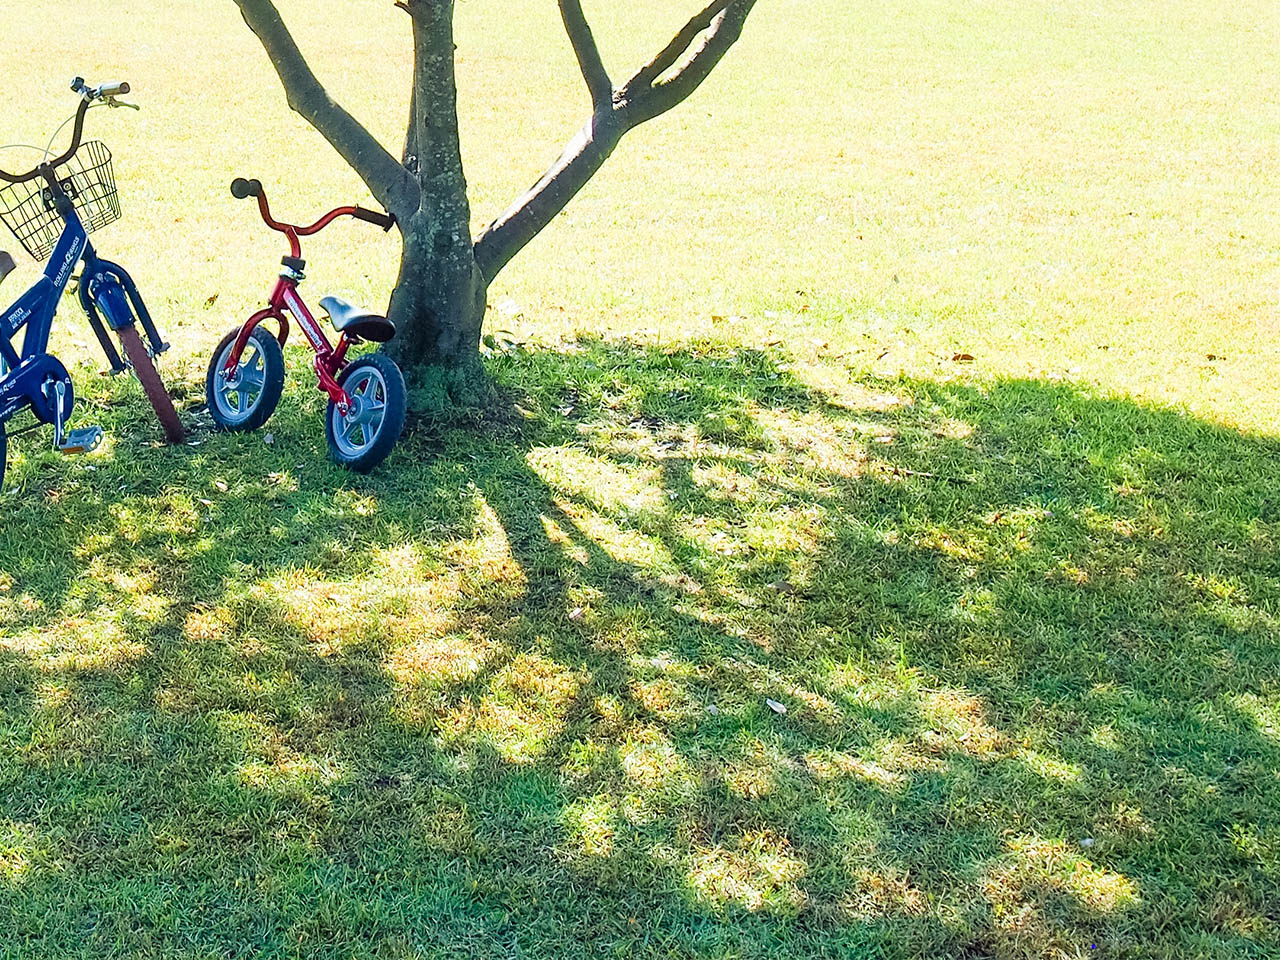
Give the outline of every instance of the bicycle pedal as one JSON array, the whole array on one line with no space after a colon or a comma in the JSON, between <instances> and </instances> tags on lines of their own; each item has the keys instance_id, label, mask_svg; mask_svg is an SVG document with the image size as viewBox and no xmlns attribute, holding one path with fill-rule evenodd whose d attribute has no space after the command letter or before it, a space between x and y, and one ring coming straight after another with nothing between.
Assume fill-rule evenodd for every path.
<instances>
[{"instance_id":1,"label":"bicycle pedal","mask_svg":"<svg viewBox=\"0 0 1280 960\"><path fill-rule=\"evenodd\" d=\"M102 442L104 438L104 432L101 427L93 426L72 431L67 434L60 445L55 448L63 454L80 454L89 453L96 449Z\"/></svg>"}]
</instances>

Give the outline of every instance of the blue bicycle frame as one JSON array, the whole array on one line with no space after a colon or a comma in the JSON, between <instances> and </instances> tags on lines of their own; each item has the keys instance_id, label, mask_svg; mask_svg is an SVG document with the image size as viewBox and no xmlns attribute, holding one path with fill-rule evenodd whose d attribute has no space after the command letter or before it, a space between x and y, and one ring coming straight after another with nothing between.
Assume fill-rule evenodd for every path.
<instances>
[{"instance_id":1,"label":"blue bicycle frame","mask_svg":"<svg viewBox=\"0 0 1280 960\"><path fill-rule=\"evenodd\" d=\"M47 351L57 306L79 262L85 263L78 296L114 373L126 369L115 347L108 338L102 320L114 331L139 320L155 348L163 349L150 316L131 278L121 266L98 258L82 224L69 203L60 212L66 225L40 280L15 302L0 320L0 355L8 371L0 380L0 424L29 407L43 423L52 423L60 416L53 383L62 381L64 393L60 415L63 422L69 418L74 402L71 380L64 366ZM14 338L25 329L21 354L13 345Z\"/></svg>"},{"instance_id":2,"label":"blue bicycle frame","mask_svg":"<svg viewBox=\"0 0 1280 960\"><path fill-rule=\"evenodd\" d=\"M51 423L57 415L56 396L45 386L60 380L72 401L70 378L61 362L46 352L57 305L71 278L74 268L89 248L87 233L72 209L62 212L66 226L41 279L8 309L0 323L0 355L9 371L0 382L0 423L6 422L24 409L30 408L41 422ZM23 347L20 355L13 345L14 337L25 328ZM71 405L64 400L63 420L69 415Z\"/></svg>"}]
</instances>

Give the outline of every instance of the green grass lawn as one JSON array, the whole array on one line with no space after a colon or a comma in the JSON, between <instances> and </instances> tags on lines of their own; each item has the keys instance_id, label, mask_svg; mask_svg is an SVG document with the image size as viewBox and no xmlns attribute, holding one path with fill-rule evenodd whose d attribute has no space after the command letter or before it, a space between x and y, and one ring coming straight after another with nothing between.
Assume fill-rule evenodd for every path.
<instances>
[{"instance_id":1,"label":"green grass lawn","mask_svg":"<svg viewBox=\"0 0 1280 960\"><path fill-rule=\"evenodd\" d=\"M0 509L0 957L1047 957L1266 957L1280 955L1280 483L1280 8L1271 3L765 0L727 63L685 108L632 134L599 178L494 286L490 367L505 399L496 410L414 423L384 469L361 479L326 463L320 403L298 350L282 408L264 433L230 437L200 429L206 351L268 291L282 249L226 185L234 175L259 176L289 217L368 197L318 137L292 116L233 3L3 1L4 141L37 142L75 105L63 85L72 73L132 80L144 112L94 112L91 129L114 149L127 219L100 234L101 251L131 266L175 348L163 368L195 430L192 446L164 448L137 384L102 378L70 301L55 349L76 359L84 422L110 429L102 453L63 460L29 436L15 440ZM493 216L554 157L588 108L554 5L468 0L458 9L466 150L478 224ZM391 144L407 107L406 18L388 2L291 3L281 5L332 91ZM308 291L382 302L396 269L394 240L354 223L310 242ZM645 57L688 13L675 0L587 4L616 75ZM4 284L13 298L35 264Z\"/></svg>"}]
</instances>

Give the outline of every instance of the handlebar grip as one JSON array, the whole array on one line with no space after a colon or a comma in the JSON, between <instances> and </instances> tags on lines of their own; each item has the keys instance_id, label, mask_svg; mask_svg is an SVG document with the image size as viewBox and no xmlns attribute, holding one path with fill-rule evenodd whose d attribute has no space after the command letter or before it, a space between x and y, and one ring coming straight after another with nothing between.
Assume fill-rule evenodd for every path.
<instances>
[{"instance_id":1,"label":"handlebar grip","mask_svg":"<svg viewBox=\"0 0 1280 960\"><path fill-rule=\"evenodd\" d=\"M128 82L120 81L118 82L104 83L97 88L97 95L100 97L113 97L130 94L131 88Z\"/></svg>"},{"instance_id":2,"label":"handlebar grip","mask_svg":"<svg viewBox=\"0 0 1280 960\"><path fill-rule=\"evenodd\" d=\"M243 178L236 178L231 185L231 194L237 199L245 199L251 196L256 198L260 195L262 188L260 181L256 180L247 180Z\"/></svg>"},{"instance_id":3,"label":"handlebar grip","mask_svg":"<svg viewBox=\"0 0 1280 960\"><path fill-rule=\"evenodd\" d=\"M384 232L389 231L396 225L396 218L392 215L388 213L381 213L356 206L353 216L358 219L375 225L383 228Z\"/></svg>"}]
</instances>

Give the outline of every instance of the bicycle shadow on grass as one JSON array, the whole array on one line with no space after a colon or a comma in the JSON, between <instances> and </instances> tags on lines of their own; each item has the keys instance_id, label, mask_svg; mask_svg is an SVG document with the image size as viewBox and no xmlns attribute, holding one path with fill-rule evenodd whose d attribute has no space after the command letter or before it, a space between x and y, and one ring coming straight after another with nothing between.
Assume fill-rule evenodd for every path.
<instances>
[{"instance_id":1,"label":"bicycle shadow on grass","mask_svg":"<svg viewBox=\"0 0 1280 960\"><path fill-rule=\"evenodd\" d=\"M408 440L385 474L360 482L306 460L314 401L287 409L270 448L214 437L195 455L166 451L144 487L88 515L70 491L38 509L59 534L41 545L58 575L0 601L7 637L0 660L0 779L0 882L12 890L0 922L50 951L260 949L337 955L362 949L389 955L626 953L1029 956L1139 948L1161 929L1160 950L1226 954L1273 937L1276 877L1267 824L1277 821L1272 724L1277 584L1275 442L1058 384L854 383L837 395L816 393L766 354L708 343L672 350L594 341L563 351L527 351L492 363L513 399L510 417ZM195 927L180 920L214 904L219 920ZM114 918L78 938L87 916Z\"/></svg>"}]
</instances>

